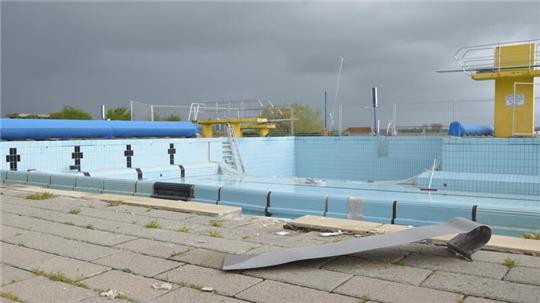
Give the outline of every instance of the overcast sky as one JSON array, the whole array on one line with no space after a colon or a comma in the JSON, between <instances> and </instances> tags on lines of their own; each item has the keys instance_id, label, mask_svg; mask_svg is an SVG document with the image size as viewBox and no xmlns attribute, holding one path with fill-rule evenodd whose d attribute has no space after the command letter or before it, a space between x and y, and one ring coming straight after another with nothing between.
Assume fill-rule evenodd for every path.
<instances>
[{"instance_id":1,"label":"overcast sky","mask_svg":"<svg viewBox=\"0 0 540 303\"><path fill-rule=\"evenodd\" d=\"M2 59L1 74L1 96L2 114L17 112L44 113L60 109L64 104L83 108L97 117L100 105L115 106L128 106L130 100L161 104L189 104L196 101L263 98L272 100L275 104L299 102L321 107L325 88L329 93L330 108L333 102L340 56L345 57L338 103L343 104L345 124L363 125L369 123L362 107L370 103L370 86L377 85L380 91L380 102L389 109L392 102L439 101L455 99L491 99L494 90L492 81L476 82L461 74L436 74L436 70L458 67L452 56L461 46L495 42L540 38L540 2L448 3L421 2L407 3L260 3L102 2L54 3L4 2L1 8ZM442 108L448 116L449 106L408 106L399 104L397 112L402 123L439 115ZM489 110L460 110L472 114L485 115Z\"/></svg>"}]
</instances>

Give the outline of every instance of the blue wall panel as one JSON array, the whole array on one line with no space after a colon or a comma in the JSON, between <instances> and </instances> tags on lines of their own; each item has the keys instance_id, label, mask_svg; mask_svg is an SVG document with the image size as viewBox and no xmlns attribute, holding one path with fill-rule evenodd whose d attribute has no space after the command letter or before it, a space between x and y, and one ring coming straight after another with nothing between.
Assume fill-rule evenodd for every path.
<instances>
[{"instance_id":1,"label":"blue wall panel","mask_svg":"<svg viewBox=\"0 0 540 303\"><path fill-rule=\"evenodd\" d=\"M305 215L314 215L321 216L324 214L325 206L325 195L319 194L308 194L284 192L271 192L270 197L270 205L269 212L276 217L293 218Z\"/></svg>"}]
</instances>

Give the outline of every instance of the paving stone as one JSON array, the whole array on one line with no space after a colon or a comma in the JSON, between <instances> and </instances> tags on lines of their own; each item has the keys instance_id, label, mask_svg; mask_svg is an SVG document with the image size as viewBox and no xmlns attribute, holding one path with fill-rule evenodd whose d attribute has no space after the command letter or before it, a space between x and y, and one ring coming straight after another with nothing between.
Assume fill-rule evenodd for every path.
<instances>
[{"instance_id":1,"label":"paving stone","mask_svg":"<svg viewBox=\"0 0 540 303\"><path fill-rule=\"evenodd\" d=\"M181 263L162 259L131 252L124 251L95 260L94 262L100 264L112 267L112 268L122 270L128 270L133 273L145 276L152 277L158 274L179 266L183 264Z\"/></svg>"},{"instance_id":2,"label":"paving stone","mask_svg":"<svg viewBox=\"0 0 540 303\"><path fill-rule=\"evenodd\" d=\"M12 243L22 243L27 247L42 250L48 252L83 260L92 260L115 253L117 250L106 247L63 238L56 236L40 233L30 232L25 234L7 239Z\"/></svg>"},{"instance_id":3,"label":"paving stone","mask_svg":"<svg viewBox=\"0 0 540 303\"><path fill-rule=\"evenodd\" d=\"M421 286L462 293L469 295L498 300L529 303L540 302L540 287L536 286L492 279L454 273L442 272L436 272L425 281Z\"/></svg>"},{"instance_id":4,"label":"paving stone","mask_svg":"<svg viewBox=\"0 0 540 303\"><path fill-rule=\"evenodd\" d=\"M152 284L157 283L162 283L161 281L115 270L112 270L82 281L91 289L102 290L114 289L124 294L130 299L146 301L150 301L159 296L164 294L169 291L163 290L155 290L152 288ZM177 287L174 284L173 289Z\"/></svg>"},{"instance_id":5,"label":"paving stone","mask_svg":"<svg viewBox=\"0 0 540 303\"><path fill-rule=\"evenodd\" d=\"M287 284L270 280L266 280L238 294L236 297L251 301L263 303L277 303L288 302L303 303L332 302L355 302L359 301L350 297L325 292L303 287Z\"/></svg>"},{"instance_id":6,"label":"paving stone","mask_svg":"<svg viewBox=\"0 0 540 303\"><path fill-rule=\"evenodd\" d=\"M267 244L272 244L291 248L295 247L312 246L321 245L321 242L313 239L313 235L310 233L306 233L286 230L291 234L280 236L274 233L272 234L261 234L255 238L249 240L255 242Z\"/></svg>"},{"instance_id":7,"label":"paving stone","mask_svg":"<svg viewBox=\"0 0 540 303\"><path fill-rule=\"evenodd\" d=\"M0 233L1 233L0 239L6 239L19 235L21 235L27 232L27 231L20 229L11 227L9 226L3 225L2 224Z\"/></svg>"},{"instance_id":8,"label":"paving stone","mask_svg":"<svg viewBox=\"0 0 540 303\"><path fill-rule=\"evenodd\" d=\"M489 299L474 297L470 296L465 298L464 303L503 303L502 301L498 301Z\"/></svg>"},{"instance_id":9,"label":"paving stone","mask_svg":"<svg viewBox=\"0 0 540 303\"><path fill-rule=\"evenodd\" d=\"M406 266L391 264L393 263L366 260L352 257L340 257L331 261L322 267L325 269L369 277L382 279L392 281L405 283L413 285L418 285L428 277L432 271L424 269Z\"/></svg>"},{"instance_id":10,"label":"paving stone","mask_svg":"<svg viewBox=\"0 0 540 303\"><path fill-rule=\"evenodd\" d=\"M109 209L85 209L79 214L86 216L112 220L128 223L134 222L134 221L145 224L152 219L151 218L126 212L116 211L113 207Z\"/></svg>"},{"instance_id":11,"label":"paving stone","mask_svg":"<svg viewBox=\"0 0 540 303\"><path fill-rule=\"evenodd\" d=\"M226 272L192 265L185 265L164 273L158 276L159 279L172 281L178 283L186 282L186 283L198 285L202 287L213 287L219 294L223 294L228 296L232 296L241 291L261 281L260 279L251 277L244 276L239 274Z\"/></svg>"},{"instance_id":12,"label":"paving stone","mask_svg":"<svg viewBox=\"0 0 540 303\"><path fill-rule=\"evenodd\" d=\"M118 299L111 299L97 295L96 296L85 299L79 302L82 303L124 303L128 302L126 300Z\"/></svg>"},{"instance_id":13,"label":"paving stone","mask_svg":"<svg viewBox=\"0 0 540 303\"><path fill-rule=\"evenodd\" d=\"M70 208L90 206L90 202L82 199L75 199L59 197L54 197L50 199L44 200L31 200L23 198L14 197L10 197L6 204L12 204L28 206L35 208L42 209L53 210L63 212L67 212ZM27 192L23 195L26 196Z\"/></svg>"},{"instance_id":14,"label":"paving stone","mask_svg":"<svg viewBox=\"0 0 540 303\"><path fill-rule=\"evenodd\" d=\"M227 255L226 253L209 250L196 248L198 249L193 249L185 253L172 257L172 259L195 265L217 269L221 269L223 264L224 257Z\"/></svg>"},{"instance_id":15,"label":"paving stone","mask_svg":"<svg viewBox=\"0 0 540 303\"><path fill-rule=\"evenodd\" d=\"M106 271L110 269L109 267L98 265L91 263L70 258L58 256L57 257L40 262L33 263L28 266L31 271L34 268L38 269L46 273L54 273L59 272L63 273L67 277L74 280L79 280L93 276L101 273Z\"/></svg>"},{"instance_id":16,"label":"paving stone","mask_svg":"<svg viewBox=\"0 0 540 303\"><path fill-rule=\"evenodd\" d=\"M519 267L512 268L505 277L504 280L516 282L536 285L540 286L540 268L533 268L518 266Z\"/></svg>"},{"instance_id":17,"label":"paving stone","mask_svg":"<svg viewBox=\"0 0 540 303\"><path fill-rule=\"evenodd\" d=\"M58 303L66 302L67 303L76 302L89 297L95 296L95 293L87 289L60 282L55 282L43 277L35 277L3 287L3 291L12 293L24 302L31 303L53 302Z\"/></svg>"},{"instance_id":18,"label":"paving stone","mask_svg":"<svg viewBox=\"0 0 540 303\"><path fill-rule=\"evenodd\" d=\"M359 253L350 255L352 256L365 259L372 261L380 261L389 262L398 261L402 259L406 256L410 254L410 252L405 250L400 247L391 247L389 248L385 248L372 250Z\"/></svg>"},{"instance_id":19,"label":"paving stone","mask_svg":"<svg viewBox=\"0 0 540 303\"><path fill-rule=\"evenodd\" d=\"M333 243L355 238L355 236L353 235L347 234L335 235L337 236L322 237L318 231L313 231L305 233L304 232L304 237L313 241L313 243L318 243L315 245L319 245L329 243Z\"/></svg>"},{"instance_id":20,"label":"paving stone","mask_svg":"<svg viewBox=\"0 0 540 303\"><path fill-rule=\"evenodd\" d=\"M181 254L188 251L190 249L189 247L165 242L140 238L134 240L117 245L114 247L124 249L148 255L164 258L170 258L171 256Z\"/></svg>"},{"instance_id":21,"label":"paving stone","mask_svg":"<svg viewBox=\"0 0 540 303\"><path fill-rule=\"evenodd\" d=\"M461 258L455 257L443 257L425 254L412 254L404 259L402 262L407 265L416 267L460 273L500 279L505 275L508 270L506 266L486 262L476 261L471 262Z\"/></svg>"},{"instance_id":22,"label":"paving stone","mask_svg":"<svg viewBox=\"0 0 540 303\"><path fill-rule=\"evenodd\" d=\"M454 257L457 255L448 249L446 245L435 245L427 243L411 243L398 246L399 250L408 251L413 253L424 254L428 254L440 256L445 257Z\"/></svg>"},{"instance_id":23,"label":"paving stone","mask_svg":"<svg viewBox=\"0 0 540 303\"><path fill-rule=\"evenodd\" d=\"M194 216L186 219L187 222L190 222L205 225L211 226L211 222L214 220L221 220L223 224L224 228L225 227L233 228L248 224L249 222L244 218L240 218L235 220L229 219L225 219L209 216L197 215L199 216Z\"/></svg>"},{"instance_id":24,"label":"paving stone","mask_svg":"<svg viewBox=\"0 0 540 303\"><path fill-rule=\"evenodd\" d=\"M472 256L473 260L474 260L504 264L505 260L509 258L514 260L521 266L533 267L540 268L540 256L533 256L516 254L504 253L489 251L482 250L477 252Z\"/></svg>"},{"instance_id":25,"label":"paving stone","mask_svg":"<svg viewBox=\"0 0 540 303\"><path fill-rule=\"evenodd\" d=\"M352 277L352 275L315 268L321 261L313 260L315 261L309 261L297 262L292 264L270 268L245 271L243 274L260 278L284 282L326 291L331 291L339 285Z\"/></svg>"},{"instance_id":26,"label":"paving stone","mask_svg":"<svg viewBox=\"0 0 540 303\"><path fill-rule=\"evenodd\" d=\"M269 245L263 244L255 244L249 248L244 254L251 255L253 255L265 253L274 251L278 251L288 249L288 247L284 247L272 244L267 244Z\"/></svg>"},{"instance_id":27,"label":"paving stone","mask_svg":"<svg viewBox=\"0 0 540 303\"><path fill-rule=\"evenodd\" d=\"M235 303L246 302L236 299L215 294L209 293L204 292L187 287L183 287L177 289L162 296L153 300L154 303L179 303L177 302L188 303L210 302L217 303Z\"/></svg>"},{"instance_id":28,"label":"paving stone","mask_svg":"<svg viewBox=\"0 0 540 303\"><path fill-rule=\"evenodd\" d=\"M134 206L123 205L121 206L130 209L134 213L140 215L150 217L173 220L177 222L177 224L184 222L188 218L195 216L192 214L185 213L156 209L152 209L149 211L147 211L147 208Z\"/></svg>"},{"instance_id":29,"label":"paving stone","mask_svg":"<svg viewBox=\"0 0 540 303\"><path fill-rule=\"evenodd\" d=\"M353 278L337 288L334 292L360 298L389 303L399 302L400 303L435 302L441 303L446 302L456 303L463 297L462 295L415 286L408 285L399 283L357 276Z\"/></svg>"},{"instance_id":30,"label":"paving stone","mask_svg":"<svg viewBox=\"0 0 540 303\"><path fill-rule=\"evenodd\" d=\"M30 272L23 270L10 266L1 263L0 268L1 276L0 285L3 286L30 278L34 277L34 275Z\"/></svg>"},{"instance_id":31,"label":"paving stone","mask_svg":"<svg viewBox=\"0 0 540 303\"><path fill-rule=\"evenodd\" d=\"M67 238L103 245L114 245L134 239L134 237L118 234L85 228L47 221L40 219L25 217L21 217L16 215L13 215L3 218L3 224L5 224L32 231L42 232ZM71 221L78 221L78 215L70 215L72 216Z\"/></svg>"},{"instance_id":32,"label":"paving stone","mask_svg":"<svg viewBox=\"0 0 540 303\"><path fill-rule=\"evenodd\" d=\"M168 241L176 243L193 247L202 248L224 252L234 254L244 253L251 250L255 247L258 247L258 244L243 241L221 238L209 237L211 236L194 235L186 233L172 232L171 236L170 236ZM167 241L164 236L162 240Z\"/></svg>"},{"instance_id":33,"label":"paving stone","mask_svg":"<svg viewBox=\"0 0 540 303\"><path fill-rule=\"evenodd\" d=\"M74 221L75 225L85 227L90 225L97 229L114 232L122 231L123 234L133 229L140 229L140 226L132 224L110 220L107 220L93 217L79 216L77 220L73 220L73 216L65 212L61 212L44 209L39 209L18 205L7 205L7 204L2 207L2 212L8 211L12 213L49 220L55 222L61 223Z\"/></svg>"},{"instance_id":34,"label":"paving stone","mask_svg":"<svg viewBox=\"0 0 540 303\"><path fill-rule=\"evenodd\" d=\"M20 246L10 244L6 243L1 243L1 258L2 262L11 265L22 268L30 265L34 263L42 262L46 260L51 259L56 257L56 255L51 254L28 248Z\"/></svg>"},{"instance_id":35,"label":"paving stone","mask_svg":"<svg viewBox=\"0 0 540 303\"><path fill-rule=\"evenodd\" d=\"M236 229L248 230L255 231L261 233L273 233L284 230L285 221L270 217L248 217L246 216L244 220L247 224L236 227Z\"/></svg>"}]
</instances>

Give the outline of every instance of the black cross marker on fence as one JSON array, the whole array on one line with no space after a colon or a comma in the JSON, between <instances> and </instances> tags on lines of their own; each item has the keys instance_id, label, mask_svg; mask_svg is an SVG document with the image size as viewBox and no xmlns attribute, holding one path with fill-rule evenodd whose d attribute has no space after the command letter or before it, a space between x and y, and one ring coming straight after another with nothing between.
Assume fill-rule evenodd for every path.
<instances>
[{"instance_id":1,"label":"black cross marker on fence","mask_svg":"<svg viewBox=\"0 0 540 303\"><path fill-rule=\"evenodd\" d=\"M131 168L132 166L132 156L134 155L134 151L131 149L131 145L126 145L126 150L124 151L124 155L126 158L126 164L127 168Z\"/></svg>"},{"instance_id":2,"label":"black cross marker on fence","mask_svg":"<svg viewBox=\"0 0 540 303\"><path fill-rule=\"evenodd\" d=\"M6 155L6 162L9 162L10 164L10 170L13 171L17 171L17 162L20 162L21 160L20 155L17 154L17 149L15 148L10 148L9 151L9 155Z\"/></svg>"},{"instance_id":3,"label":"black cross marker on fence","mask_svg":"<svg viewBox=\"0 0 540 303\"><path fill-rule=\"evenodd\" d=\"M79 161L83 158L83 154L80 150L80 146L74 146L74 151L72 154L72 159L74 159L74 165L77 169L79 172L81 169L81 161Z\"/></svg>"},{"instance_id":4,"label":"black cross marker on fence","mask_svg":"<svg viewBox=\"0 0 540 303\"><path fill-rule=\"evenodd\" d=\"M174 163L174 156L176 152L176 149L174 148L174 144L170 143L172 144L169 144L169 147L168 152L170 160L170 164L173 165Z\"/></svg>"}]
</instances>

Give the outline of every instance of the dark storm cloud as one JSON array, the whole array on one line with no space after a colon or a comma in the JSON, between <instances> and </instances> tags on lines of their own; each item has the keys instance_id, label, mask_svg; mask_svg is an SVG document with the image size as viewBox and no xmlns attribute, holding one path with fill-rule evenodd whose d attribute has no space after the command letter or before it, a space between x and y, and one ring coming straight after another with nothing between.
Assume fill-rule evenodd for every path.
<instances>
[{"instance_id":1,"label":"dark storm cloud","mask_svg":"<svg viewBox=\"0 0 540 303\"><path fill-rule=\"evenodd\" d=\"M162 104L188 104L193 101L250 98L272 99L275 103L300 102L321 106L324 88L333 97L340 55L345 57L339 101L350 108L344 117L353 124L366 124L356 121L362 106L369 103L370 86L379 85L382 103L481 98L491 98L492 82L474 82L460 74L438 75L434 70L456 66L451 57L459 46L540 37L539 3L428 3L250 3L116 2L56 3L2 2L2 113L19 112L49 112L67 104L81 107L96 114L100 104L125 107L131 99Z\"/></svg>"}]
</instances>

